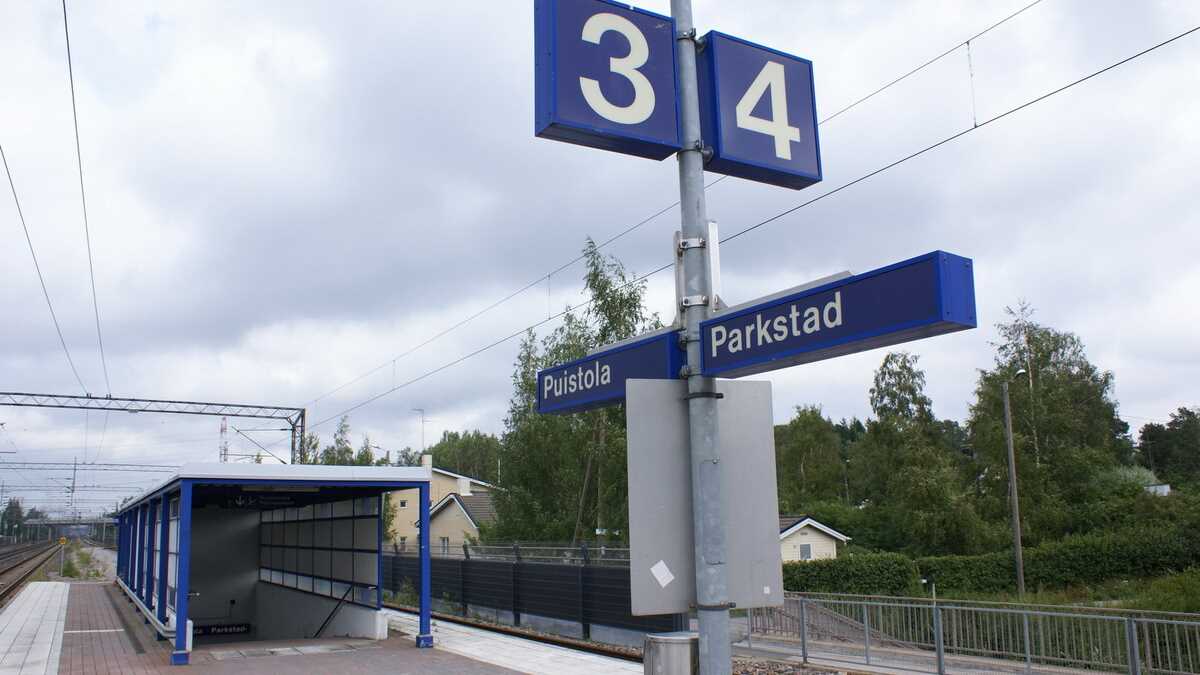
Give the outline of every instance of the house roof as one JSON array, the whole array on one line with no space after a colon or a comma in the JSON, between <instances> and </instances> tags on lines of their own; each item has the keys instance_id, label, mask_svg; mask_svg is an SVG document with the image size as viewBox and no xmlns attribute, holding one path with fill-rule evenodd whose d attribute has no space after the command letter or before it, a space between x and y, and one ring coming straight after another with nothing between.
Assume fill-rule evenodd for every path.
<instances>
[{"instance_id":1,"label":"house roof","mask_svg":"<svg viewBox=\"0 0 1200 675\"><path fill-rule=\"evenodd\" d=\"M779 515L780 537L781 540L789 536L794 532L806 526L810 526L843 542L848 542L851 538L823 524L807 515Z\"/></svg>"},{"instance_id":2,"label":"house roof","mask_svg":"<svg viewBox=\"0 0 1200 675\"><path fill-rule=\"evenodd\" d=\"M433 472L456 478L462 478L467 479L476 484L489 488L494 488L494 485L476 478L457 473L437 467L432 467Z\"/></svg>"},{"instance_id":3,"label":"house roof","mask_svg":"<svg viewBox=\"0 0 1200 675\"><path fill-rule=\"evenodd\" d=\"M202 483L206 481L252 481L260 483L276 482L292 484L306 484L318 489L333 484L355 485L377 485L391 483L428 483L432 477L429 468L423 467L304 465L300 464L279 465L239 463L187 463L180 466L175 473L120 507L122 513L136 506L179 481L190 480Z\"/></svg>"},{"instance_id":4,"label":"house roof","mask_svg":"<svg viewBox=\"0 0 1200 675\"><path fill-rule=\"evenodd\" d=\"M430 513L431 518L444 508L455 503L477 529L480 524L490 524L495 522L497 518L491 495L487 493L474 493L470 495L461 495L457 493L449 493L431 508Z\"/></svg>"}]
</instances>

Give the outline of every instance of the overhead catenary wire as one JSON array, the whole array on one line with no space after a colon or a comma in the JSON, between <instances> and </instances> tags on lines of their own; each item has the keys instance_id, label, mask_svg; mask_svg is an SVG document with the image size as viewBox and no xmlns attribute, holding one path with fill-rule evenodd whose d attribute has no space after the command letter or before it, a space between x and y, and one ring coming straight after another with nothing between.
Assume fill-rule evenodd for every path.
<instances>
[{"instance_id":1,"label":"overhead catenary wire","mask_svg":"<svg viewBox=\"0 0 1200 675\"><path fill-rule=\"evenodd\" d=\"M394 371L396 362L407 357L452 332L546 281L549 297L549 280L555 275L584 259L584 255L580 254L548 272L537 277L521 287L399 354L382 362L370 369L306 402L306 406L313 404L359 382L391 365ZM1037 5L1044 0L1035 0L977 32L970 37L890 81L819 121L818 126L823 125L880 94L913 75L930 66ZM675 201L609 237L596 245L598 250L603 249L678 206L679 202ZM706 185L705 190L725 180L729 176L720 176ZM555 318L548 306L547 319Z\"/></svg>"},{"instance_id":2,"label":"overhead catenary wire","mask_svg":"<svg viewBox=\"0 0 1200 675\"><path fill-rule=\"evenodd\" d=\"M88 265L95 320L95 325L104 380L107 394L111 396L111 391L99 311L92 249L82 162L78 117L71 53L66 0L62 0L63 22L74 128L77 163L84 230L88 261Z\"/></svg>"},{"instance_id":3,"label":"overhead catenary wire","mask_svg":"<svg viewBox=\"0 0 1200 675\"><path fill-rule=\"evenodd\" d=\"M811 199L789 208L721 239L721 243L732 241L808 206L945 145L1047 99L1177 41L1200 30L1200 26L1196 26L1102 68L1027 101L925 147L840 185ZM370 397L313 424L309 428L315 428L372 403L384 397L459 364L568 313L590 305L591 300L568 308L552 316L538 321L448 362ZM669 263L637 277L617 288L627 288L673 267L674 263Z\"/></svg>"},{"instance_id":4,"label":"overhead catenary wire","mask_svg":"<svg viewBox=\"0 0 1200 675\"><path fill-rule=\"evenodd\" d=\"M957 51L977 39L1015 18L1026 11L1041 3L1044 0L1035 0L992 24L963 41L944 51L844 107L822 119L821 124L830 121L851 110L863 103Z\"/></svg>"},{"instance_id":5,"label":"overhead catenary wire","mask_svg":"<svg viewBox=\"0 0 1200 675\"><path fill-rule=\"evenodd\" d=\"M81 378L68 348L43 275L32 241L28 227L22 211L12 175L2 144L0 144L0 160L3 164L19 217L38 278L62 349L72 372L82 391L87 395L88 391Z\"/></svg>"}]
</instances>

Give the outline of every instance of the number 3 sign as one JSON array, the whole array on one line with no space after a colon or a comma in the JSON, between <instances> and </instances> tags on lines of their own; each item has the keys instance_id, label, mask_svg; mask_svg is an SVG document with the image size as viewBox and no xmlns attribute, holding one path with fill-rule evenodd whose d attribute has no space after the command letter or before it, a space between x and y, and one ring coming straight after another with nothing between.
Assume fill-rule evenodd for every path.
<instances>
[{"instance_id":1,"label":"number 3 sign","mask_svg":"<svg viewBox=\"0 0 1200 675\"><path fill-rule=\"evenodd\" d=\"M536 95L535 135L655 159L664 159L680 148L674 50L675 32L673 19L601 0L535 0Z\"/></svg>"},{"instance_id":2,"label":"number 3 sign","mask_svg":"<svg viewBox=\"0 0 1200 675\"><path fill-rule=\"evenodd\" d=\"M603 0L535 0L536 97L534 135L660 160L680 149L675 58L675 24L671 18ZM698 61L702 131L705 144L713 150L705 170L793 188L802 188L822 180L811 62L713 31L703 38Z\"/></svg>"}]
</instances>

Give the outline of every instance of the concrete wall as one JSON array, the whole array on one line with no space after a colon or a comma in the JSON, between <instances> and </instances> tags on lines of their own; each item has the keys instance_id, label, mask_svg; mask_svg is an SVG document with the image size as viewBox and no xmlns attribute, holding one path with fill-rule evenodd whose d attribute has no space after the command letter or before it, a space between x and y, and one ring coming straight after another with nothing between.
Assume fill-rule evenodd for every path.
<instances>
[{"instance_id":1,"label":"concrete wall","mask_svg":"<svg viewBox=\"0 0 1200 675\"><path fill-rule=\"evenodd\" d=\"M189 602L189 617L195 625L242 623L251 623L253 628L257 628L255 599L258 582L259 548L259 511L206 508L193 510L192 518L190 591L195 594Z\"/></svg>"},{"instance_id":2,"label":"concrete wall","mask_svg":"<svg viewBox=\"0 0 1200 675\"><path fill-rule=\"evenodd\" d=\"M803 560L801 553L801 545L807 544L812 546L812 559L832 559L837 557L837 544L838 540L815 528L807 525L798 529L780 542L782 558L784 562Z\"/></svg>"},{"instance_id":3,"label":"concrete wall","mask_svg":"<svg viewBox=\"0 0 1200 675\"><path fill-rule=\"evenodd\" d=\"M282 639L313 638L322 623L337 604L338 600L266 583L259 583L256 598L258 623L256 638L265 640ZM322 634L322 638L351 637L374 639L387 639L386 617L375 609L344 602L337 615Z\"/></svg>"}]
</instances>

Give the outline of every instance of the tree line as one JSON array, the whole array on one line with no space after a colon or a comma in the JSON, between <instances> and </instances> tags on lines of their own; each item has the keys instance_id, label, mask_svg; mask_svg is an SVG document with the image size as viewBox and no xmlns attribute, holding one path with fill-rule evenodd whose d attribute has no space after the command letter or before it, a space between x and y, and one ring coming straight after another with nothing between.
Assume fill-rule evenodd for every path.
<instances>
[{"instance_id":1,"label":"tree line","mask_svg":"<svg viewBox=\"0 0 1200 675\"><path fill-rule=\"evenodd\" d=\"M1021 302L998 324L992 364L973 373L975 388L966 421L938 418L917 356L903 350L885 353L867 394L872 416L831 421L817 402L797 407L791 418L775 427L779 513L809 514L853 537L852 549L901 552L915 556L983 553L1005 549L1011 542L1002 388L1008 382L1025 543L1033 546L1080 534L1177 520L1181 513L1200 515L1200 410L1181 406L1164 421L1145 424L1135 436L1121 418L1114 394L1114 374L1092 363L1079 336L1035 321L1033 307ZM500 485L494 496L499 521L481 532L486 540L627 542L628 505L624 406L616 406L569 415L541 415L536 412L536 371L584 356L594 348L660 327L661 321L644 307L646 286L589 240L584 248L586 305L567 311L560 326L541 338L530 330L520 344L512 376L512 392L502 434L448 431L430 449L436 466ZM350 445L348 423L343 419L332 444L321 449L315 437L306 437L301 458L309 463L364 464L378 462L367 437L357 450ZM1153 496L1144 488L1164 481L1174 486L1170 497ZM418 454L406 449L398 454L403 463L419 464Z\"/></svg>"}]
</instances>

